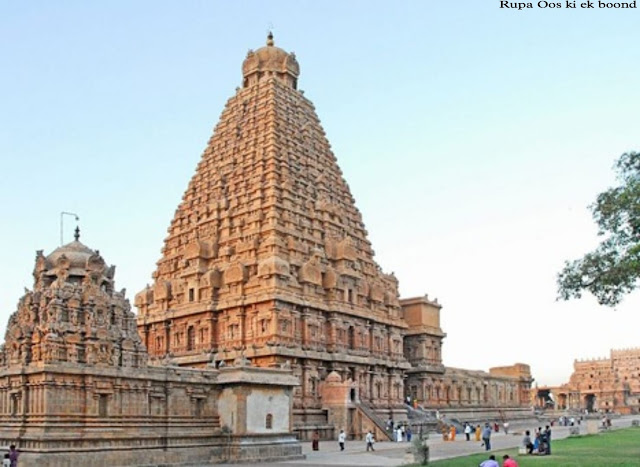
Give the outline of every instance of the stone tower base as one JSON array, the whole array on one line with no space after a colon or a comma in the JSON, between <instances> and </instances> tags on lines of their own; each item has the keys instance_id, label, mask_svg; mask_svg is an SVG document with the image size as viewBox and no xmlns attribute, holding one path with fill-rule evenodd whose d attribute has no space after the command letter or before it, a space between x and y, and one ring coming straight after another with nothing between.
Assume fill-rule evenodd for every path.
<instances>
[{"instance_id":1,"label":"stone tower base","mask_svg":"<svg viewBox=\"0 0 640 467\"><path fill-rule=\"evenodd\" d=\"M72 449L62 452L43 451L39 452L21 452L19 459L21 467L64 467L161 466L200 466L211 464L249 462L283 461L303 458L299 442L292 436L277 436L267 435L248 437L222 437L212 440L206 445L183 447L152 448L148 447L137 448L133 446L87 451ZM27 444L32 444L27 440L23 440Z\"/></svg>"}]
</instances>

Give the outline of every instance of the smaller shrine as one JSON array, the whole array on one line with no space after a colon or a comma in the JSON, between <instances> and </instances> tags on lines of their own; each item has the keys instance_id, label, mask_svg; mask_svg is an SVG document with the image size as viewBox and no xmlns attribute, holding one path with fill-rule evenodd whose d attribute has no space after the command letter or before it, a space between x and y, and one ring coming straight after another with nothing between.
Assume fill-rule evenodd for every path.
<instances>
[{"instance_id":1,"label":"smaller shrine","mask_svg":"<svg viewBox=\"0 0 640 467\"><path fill-rule=\"evenodd\" d=\"M114 283L115 267L107 265L97 250L93 251L79 241L79 229L75 229L75 241L55 250L48 256L44 256L42 250L37 251L34 272L34 289L25 293L18 305L18 311L10 317L0 363L11 367L23 365L34 366L61 362L93 367L138 368L147 366L147 353L136 330L136 319L125 296L125 290L116 291Z\"/></svg>"},{"instance_id":2,"label":"smaller shrine","mask_svg":"<svg viewBox=\"0 0 640 467\"><path fill-rule=\"evenodd\" d=\"M77 228L74 241L57 249L47 256L37 251L33 290L27 290L9 320L4 343L0 350L0 441L3 445L16 444L21 452L20 466L85 466L91 464L116 466L213 464L228 461L298 458L302 448L292 434L292 413L293 389L299 382L289 369L261 369L248 366L244 358L224 368L187 369L170 366L169 360L149 365L147 352L137 332L135 317L123 290L115 291L115 266L108 266L100 254L81 243Z\"/></svg>"}]
</instances>

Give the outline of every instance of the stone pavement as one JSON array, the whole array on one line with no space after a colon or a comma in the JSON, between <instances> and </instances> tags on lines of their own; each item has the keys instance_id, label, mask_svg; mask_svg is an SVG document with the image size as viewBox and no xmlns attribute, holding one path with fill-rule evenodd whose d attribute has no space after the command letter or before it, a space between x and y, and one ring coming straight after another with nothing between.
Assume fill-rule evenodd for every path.
<instances>
[{"instance_id":1,"label":"stone pavement","mask_svg":"<svg viewBox=\"0 0 640 467\"><path fill-rule=\"evenodd\" d=\"M311 467L332 466L336 467L367 466L373 467L400 466L407 463L406 454L409 449L409 443L380 442L375 444L376 452L366 452L364 441L347 441L345 452L340 452L337 442L327 441L321 441L319 451L312 451L310 443L303 443L303 449L306 459L279 463L267 464L271 467ZM458 436L454 442L443 442L441 436L434 435L430 436L429 443L432 460L451 458L484 452L484 448L480 446L480 442L472 441L466 442L464 435ZM516 426L513 433L506 435L502 432L492 434L492 450L501 450L519 446L525 429L533 431L536 427L545 425L532 420L528 425ZM552 453L553 451L553 440L563 439L569 436L569 427L553 426L552 431ZM613 420L613 429L631 426L631 420L639 418L635 417L624 417ZM256 464L223 464L228 466L241 467L254 467ZM581 424L581 434L586 434L586 423Z\"/></svg>"}]
</instances>

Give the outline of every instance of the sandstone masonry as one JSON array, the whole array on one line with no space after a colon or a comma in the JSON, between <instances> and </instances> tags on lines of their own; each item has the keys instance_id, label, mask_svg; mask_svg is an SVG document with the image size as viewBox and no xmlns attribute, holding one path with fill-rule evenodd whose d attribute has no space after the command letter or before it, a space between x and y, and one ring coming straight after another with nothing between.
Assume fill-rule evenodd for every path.
<instances>
[{"instance_id":1,"label":"sandstone masonry","mask_svg":"<svg viewBox=\"0 0 640 467\"><path fill-rule=\"evenodd\" d=\"M16 444L21 452L20 466L159 465L205 464L246 459L284 459L301 456L301 448L292 435L292 390L298 383L288 370L249 368L242 359L220 369L207 368L200 370L167 366L162 362L149 367L147 353L136 331L135 318L123 291L115 291L114 266L107 266L101 255L82 244L76 230L76 240L46 256L38 250L34 272L34 289L26 292L9 321L4 344L0 352L0 441L3 445Z\"/></svg>"},{"instance_id":2,"label":"sandstone masonry","mask_svg":"<svg viewBox=\"0 0 640 467\"><path fill-rule=\"evenodd\" d=\"M362 219L312 104L298 88L299 65L295 55L276 47L270 34L265 47L249 52L242 66L243 83L227 104L171 222L151 285L137 294L138 330L153 362L169 359L175 365L203 368L212 363L218 367L243 357L260 367L291 367L300 384L294 391L294 410L297 433L305 438L317 428L330 437L340 422L351 436L361 436L371 416L407 418L403 402L407 395L425 408L521 408L529 406L528 390L532 381L528 366L522 364L486 373L445 368L442 362L442 338L439 303L423 298L399 300L397 277L383 272L376 260ZM335 407L323 399L323 386L332 372L349 389L343 405L352 408L332 422Z\"/></svg>"}]
</instances>

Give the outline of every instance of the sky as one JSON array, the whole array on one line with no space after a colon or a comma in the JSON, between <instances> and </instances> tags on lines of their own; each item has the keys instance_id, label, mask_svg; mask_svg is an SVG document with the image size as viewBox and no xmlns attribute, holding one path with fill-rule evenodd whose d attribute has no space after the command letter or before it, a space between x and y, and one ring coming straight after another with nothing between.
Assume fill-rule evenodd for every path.
<instances>
[{"instance_id":1,"label":"sky","mask_svg":"<svg viewBox=\"0 0 640 467\"><path fill-rule=\"evenodd\" d=\"M640 293L632 294L616 309L601 307L591 296L571 302L556 302L556 275L567 259L577 258L598 244L597 230L588 209L598 193L616 183L611 166L622 153L640 149L640 34L638 10L564 8L504 9L496 0L366 1L190 1L24 2L0 0L0 200L3 209L0 236L0 334L26 287L31 287L35 250L49 252L60 245L60 211L78 213L83 241L117 266L116 286L126 288L130 299L150 281L169 223L225 104L241 83L241 64L248 50L264 46L267 31L272 28L277 46L295 52L301 68L299 86L314 105L361 213L380 266L398 277L402 297L428 295L442 303L441 324L446 334L443 357L445 365L479 370L519 362L530 364L536 385L553 385L568 381L575 358L605 357L611 348L638 347ZM64 218L64 243L73 240L74 219Z\"/></svg>"}]
</instances>

